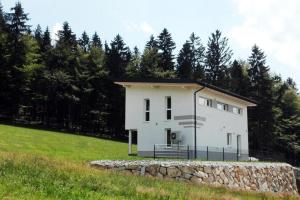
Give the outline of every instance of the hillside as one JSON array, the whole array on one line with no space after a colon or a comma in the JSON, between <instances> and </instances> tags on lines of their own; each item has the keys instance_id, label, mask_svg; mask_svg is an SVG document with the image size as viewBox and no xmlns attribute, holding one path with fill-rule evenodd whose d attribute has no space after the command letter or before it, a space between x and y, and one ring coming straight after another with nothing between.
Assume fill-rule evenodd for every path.
<instances>
[{"instance_id":1,"label":"hillside","mask_svg":"<svg viewBox=\"0 0 300 200\"><path fill-rule=\"evenodd\" d=\"M159 180L151 178L135 176L129 176L115 172L94 169L88 166L86 161L98 159L135 159L138 157L130 157L126 155L127 147L125 143L54 132L0 125L0 199L61 199L65 200L70 199L194 199L221 199L225 200L246 199L287 199L300 200L300 197L283 195L279 196L264 193L242 192L219 188L208 187L204 186L200 187L188 184L166 180Z\"/></svg>"},{"instance_id":2,"label":"hillside","mask_svg":"<svg viewBox=\"0 0 300 200\"><path fill-rule=\"evenodd\" d=\"M66 159L72 161L87 161L99 159L136 159L138 158L128 156L127 151L127 144L125 143L108 140L69 134L65 134L58 132L40 130L28 128L24 128L4 125L0 125L0 151L22 153L27 153L49 157L57 159ZM136 149L136 146L132 147Z\"/></svg>"}]
</instances>

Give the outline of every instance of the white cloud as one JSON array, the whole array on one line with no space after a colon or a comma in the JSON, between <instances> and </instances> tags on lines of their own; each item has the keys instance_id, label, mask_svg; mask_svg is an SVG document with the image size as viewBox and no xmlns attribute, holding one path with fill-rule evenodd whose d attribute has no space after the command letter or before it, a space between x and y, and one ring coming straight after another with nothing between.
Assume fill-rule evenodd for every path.
<instances>
[{"instance_id":1,"label":"white cloud","mask_svg":"<svg viewBox=\"0 0 300 200\"><path fill-rule=\"evenodd\" d=\"M132 32L139 31L137 32L142 32L148 35L156 33L155 32L155 31L153 27L147 22L143 21L145 22L137 23L128 21L124 21L123 23L127 31Z\"/></svg>"},{"instance_id":2,"label":"white cloud","mask_svg":"<svg viewBox=\"0 0 300 200\"><path fill-rule=\"evenodd\" d=\"M299 24L300 16L300 0L233 0L238 12L236 17L241 17L242 23L239 24L231 29L229 33L229 37L240 46L244 48L250 49L253 44L256 44L264 50L268 56L270 56L280 63L287 66L292 70L296 70L300 72L300 22Z\"/></svg>"},{"instance_id":3,"label":"white cloud","mask_svg":"<svg viewBox=\"0 0 300 200\"><path fill-rule=\"evenodd\" d=\"M61 29L62 31L62 24L58 23L56 23L52 28L51 35L52 43L55 43L58 39L58 33Z\"/></svg>"}]
</instances>

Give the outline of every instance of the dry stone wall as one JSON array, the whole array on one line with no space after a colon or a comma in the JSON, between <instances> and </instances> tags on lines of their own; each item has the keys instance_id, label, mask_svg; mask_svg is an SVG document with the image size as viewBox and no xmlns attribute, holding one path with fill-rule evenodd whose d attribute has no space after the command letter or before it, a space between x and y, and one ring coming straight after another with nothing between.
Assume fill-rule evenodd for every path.
<instances>
[{"instance_id":1,"label":"dry stone wall","mask_svg":"<svg viewBox=\"0 0 300 200\"><path fill-rule=\"evenodd\" d=\"M299 194L300 194L300 168L294 168L294 172L296 180L296 182Z\"/></svg>"},{"instance_id":2,"label":"dry stone wall","mask_svg":"<svg viewBox=\"0 0 300 200\"><path fill-rule=\"evenodd\" d=\"M119 171L123 171L128 174L157 177L163 179L172 179L180 181L190 182L198 185L205 184L209 184L215 186L223 186L236 189L269 192L280 192L297 194L297 190L296 181L292 166L287 164L275 163L260 163L238 162L212 162L190 161L153 161L149 160L139 161L116 161L102 160L100 161L91 161L91 166L103 169L110 169Z\"/></svg>"}]
</instances>

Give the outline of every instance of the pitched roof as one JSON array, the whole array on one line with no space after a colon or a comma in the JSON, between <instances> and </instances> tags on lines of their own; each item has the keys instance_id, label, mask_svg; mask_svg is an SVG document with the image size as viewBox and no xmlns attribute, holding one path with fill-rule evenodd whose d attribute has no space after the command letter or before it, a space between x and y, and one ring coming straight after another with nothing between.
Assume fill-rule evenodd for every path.
<instances>
[{"instance_id":1,"label":"pitched roof","mask_svg":"<svg viewBox=\"0 0 300 200\"><path fill-rule=\"evenodd\" d=\"M227 95L232 96L251 103L256 104L258 103L256 101L251 99L232 92L216 86L209 84L205 82L196 80L188 79L151 79L145 78L147 79L143 79L137 78L139 79L132 79L116 80L115 83L167 83L186 84L196 84L222 93Z\"/></svg>"}]
</instances>

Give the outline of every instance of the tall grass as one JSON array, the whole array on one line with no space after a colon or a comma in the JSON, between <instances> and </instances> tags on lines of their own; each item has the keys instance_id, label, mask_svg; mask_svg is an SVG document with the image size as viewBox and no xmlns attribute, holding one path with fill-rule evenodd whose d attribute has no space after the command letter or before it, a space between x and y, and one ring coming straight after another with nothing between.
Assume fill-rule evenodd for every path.
<instances>
[{"instance_id":1,"label":"tall grass","mask_svg":"<svg viewBox=\"0 0 300 200\"><path fill-rule=\"evenodd\" d=\"M0 199L28 199L32 200L39 199L60 199L64 200L73 199L188 199L192 200L197 199L222 199L226 200L241 199L270 199L275 200L279 199L296 200L300 200L300 197L285 195L275 195L267 193L261 193L234 191L223 188L217 188L205 186L200 187L186 183L182 183L169 180L160 180L152 178L125 175L117 172L95 169L91 168L86 164L76 163L58 160L51 158L19 153L0 153Z\"/></svg>"}]
</instances>

